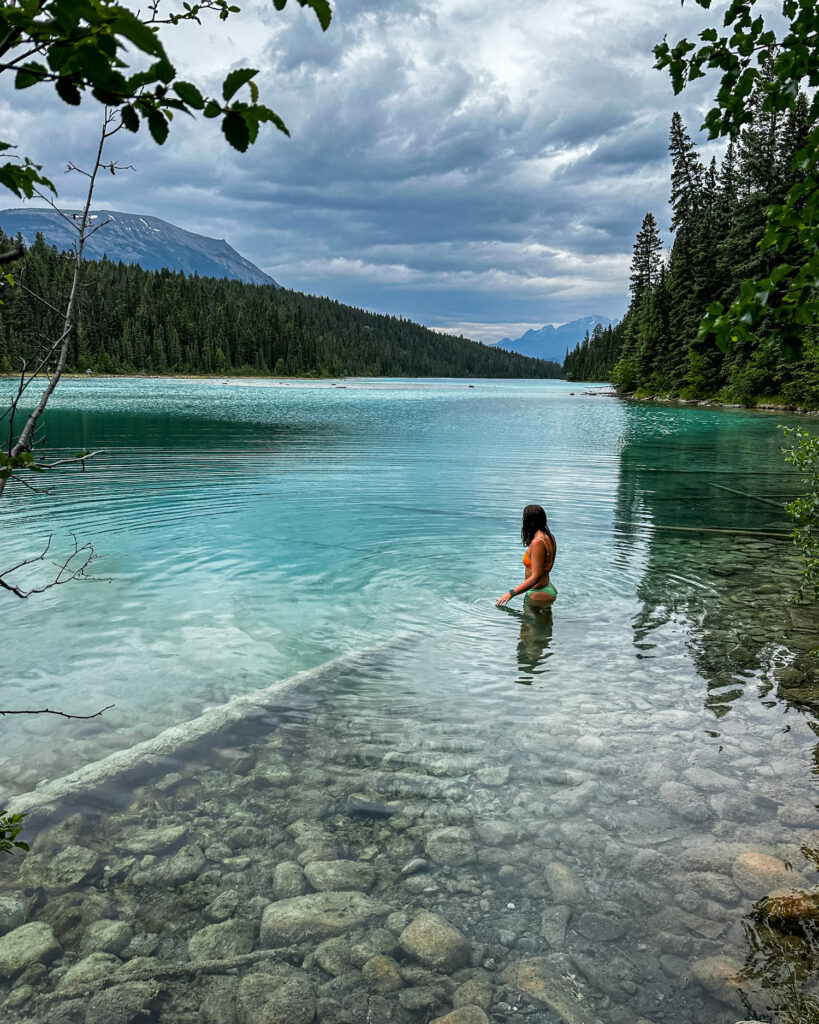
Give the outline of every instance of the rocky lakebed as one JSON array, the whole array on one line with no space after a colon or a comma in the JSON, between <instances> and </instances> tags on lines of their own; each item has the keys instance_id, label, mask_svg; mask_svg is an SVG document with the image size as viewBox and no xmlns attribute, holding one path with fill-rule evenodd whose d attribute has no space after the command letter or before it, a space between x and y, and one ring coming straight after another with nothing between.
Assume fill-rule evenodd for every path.
<instances>
[{"instance_id":1,"label":"rocky lakebed","mask_svg":"<svg viewBox=\"0 0 819 1024\"><path fill-rule=\"evenodd\" d=\"M794 762L759 749L763 718L703 743L700 711L658 707L664 686L672 699L674 671L656 689L651 707L635 690L624 690L620 707L586 706L583 721L564 709L505 728L501 721L445 727L430 717L346 713L343 697L295 697L241 746L230 735L111 794L76 801L60 819L31 817L31 853L4 859L0 879L0 1013L7 1024L311 1024L673 1024L768 1019L786 997L812 998L817 953L812 922L819 918L813 797L789 773ZM647 740L633 771L624 772L621 754L636 734Z\"/></svg>"}]
</instances>

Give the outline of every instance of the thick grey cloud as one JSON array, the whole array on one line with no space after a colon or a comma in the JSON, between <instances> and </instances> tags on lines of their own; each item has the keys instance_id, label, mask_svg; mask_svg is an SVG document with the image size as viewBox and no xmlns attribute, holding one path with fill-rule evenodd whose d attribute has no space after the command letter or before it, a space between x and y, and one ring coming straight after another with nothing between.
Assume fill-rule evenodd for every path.
<instances>
[{"instance_id":1,"label":"thick grey cloud","mask_svg":"<svg viewBox=\"0 0 819 1024\"><path fill-rule=\"evenodd\" d=\"M226 67L246 63L259 68L263 96L287 120L292 139L270 132L244 156L230 152L213 123L174 123L170 141L160 149L147 137L116 136L114 151L138 172L103 182L99 205L161 216L189 229L224 238L286 285L452 329L491 339L531 326L596 313L619 316L627 303L628 266L634 234L648 208L667 226L667 131L672 111L679 108L693 132L708 105L710 85L701 84L675 100L666 75L653 70L652 46L666 34L674 40L708 23L709 14L678 0L636 4L631 0L508 0L492 6L481 0L410 0L397 6L384 0L338 0L332 27L323 35L311 13L293 7L278 16L267 3L255 0L229 23L168 32L167 43L188 77L215 90ZM51 170L92 150L98 112L90 104L73 111L35 90L14 95L5 84L0 99L6 133ZM67 205L76 197L77 183L65 178L59 184Z\"/></svg>"}]
</instances>

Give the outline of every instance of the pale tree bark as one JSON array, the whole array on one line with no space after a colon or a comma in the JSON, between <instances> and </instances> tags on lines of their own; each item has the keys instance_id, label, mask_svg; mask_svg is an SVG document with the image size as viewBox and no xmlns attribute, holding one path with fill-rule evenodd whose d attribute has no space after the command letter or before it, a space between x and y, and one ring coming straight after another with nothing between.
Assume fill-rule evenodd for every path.
<instances>
[{"instance_id":1,"label":"pale tree bark","mask_svg":"<svg viewBox=\"0 0 819 1024\"><path fill-rule=\"evenodd\" d=\"M72 276L67 296L57 305L28 288L24 280L15 281L14 286L20 288L54 315L58 324L54 334L37 342L28 358L23 358L17 387L0 421L7 420L7 437L0 461L0 498L11 480L33 491L43 490L31 483L31 474L47 472L61 466L78 465L84 470L87 460L102 453L98 451L84 451L71 458L44 461L36 456L38 428L41 418L65 370L75 327L86 243L90 237L107 223L92 224L91 210L94 192L100 172L106 170L113 174L123 169L118 163L104 160L105 143L123 127L118 112L106 107L93 165L88 171L70 162L67 170L87 177L87 187L81 213L69 215L60 210L49 196L38 193L71 227L75 234ZM95 556L91 544L80 545L74 538L74 549L66 558L48 561L54 570L47 582L36 585L14 582L13 575L45 561L52 545L50 536L41 553L0 571L0 590L23 599L69 581L95 579L87 571ZM35 382L45 380L45 385L33 408L26 413L22 427L18 429L19 411L27 393ZM0 255L0 266L24 255L18 248Z\"/></svg>"}]
</instances>

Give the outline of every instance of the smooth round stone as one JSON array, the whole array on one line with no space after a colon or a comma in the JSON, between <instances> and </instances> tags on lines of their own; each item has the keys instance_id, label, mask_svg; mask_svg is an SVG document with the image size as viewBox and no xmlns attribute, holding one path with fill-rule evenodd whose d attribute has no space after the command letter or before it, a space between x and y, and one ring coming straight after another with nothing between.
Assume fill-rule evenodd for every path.
<instances>
[{"instance_id":1,"label":"smooth round stone","mask_svg":"<svg viewBox=\"0 0 819 1024\"><path fill-rule=\"evenodd\" d=\"M436 914L425 912L419 915L404 929L399 937L399 944L406 954L426 966L438 971L451 972L468 963L471 955L471 945L464 935L444 918Z\"/></svg>"},{"instance_id":2,"label":"smooth round stone","mask_svg":"<svg viewBox=\"0 0 819 1024\"><path fill-rule=\"evenodd\" d=\"M28 907L27 901L20 896L8 895L0 895L0 936L24 924Z\"/></svg>"},{"instance_id":3,"label":"smooth round stone","mask_svg":"<svg viewBox=\"0 0 819 1024\"><path fill-rule=\"evenodd\" d=\"M799 874L787 868L783 860L758 852L747 852L739 855L732 864L732 877L737 886L744 894L753 898L758 898L774 889L789 888L801 885L803 880Z\"/></svg>"},{"instance_id":4,"label":"smooth round stone","mask_svg":"<svg viewBox=\"0 0 819 1024\"><path fill-rule=\"evenodd\" d=\"M515 826L502 819L486 819L476 823L475 829L478 839L483 843L490 846L499 846L510 845L515 842L518 832Z\"/></svg>"}]
</instances>

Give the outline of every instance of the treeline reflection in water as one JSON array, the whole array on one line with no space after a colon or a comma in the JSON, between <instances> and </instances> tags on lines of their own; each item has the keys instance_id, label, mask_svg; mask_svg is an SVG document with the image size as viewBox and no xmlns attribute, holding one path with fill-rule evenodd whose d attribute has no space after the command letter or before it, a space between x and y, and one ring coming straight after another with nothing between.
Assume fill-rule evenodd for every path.
<instances>
[{"instance_id":1,"label":"treeline reflection in water","mask_svg":"<svg viewBox=\"0 0 819 1024\"><path fill-rule=\"evenodd\" d=\"M643 571L636 593L643 606L633 620L634 644L640 659L661 659L663 632L683 631L691 660L705 684L704 708L714 716L709 735L718 740L727 728L726 717L739 708L757 717L749 701L781 714L782 732L801 732L801 743L814 749L802 784L813 791L819 768L819 745L813 745L813 734L819 735L819 657L819 615L813 602L794 600L801 564L793 545L785 504L801 492L801 481L783 462L773 460L769 449L762 457L752 438L744 442L728 421L725 430L711 432L706 445L698 434L686 434L684 428L646 438L642 429L627 430L621 456L616 515L618 524L616 544L622 564L639 558ZM742 923L748 951L740 972L732 962L715 968L713 982L725 998L752 1015L778 1012L785 1024L819 1020L819 889L799 889L795 879L777 894L752 903ZM819 838L811 813L783 812L772 797L782 796L790 781L786 775L778 786L758 788L748 779L741 795L719 794L723 807L761 822L777 810L784 825L811 826L795 867L813 869L819 865ZM693 818L708 822L712 808L694 803L686 811ZM668 422L668 412L651 410L660 422ZM677 422L687 414L675 409ZM775 776L777 766L763 765Z\"/></svg>"}]
</instances>

